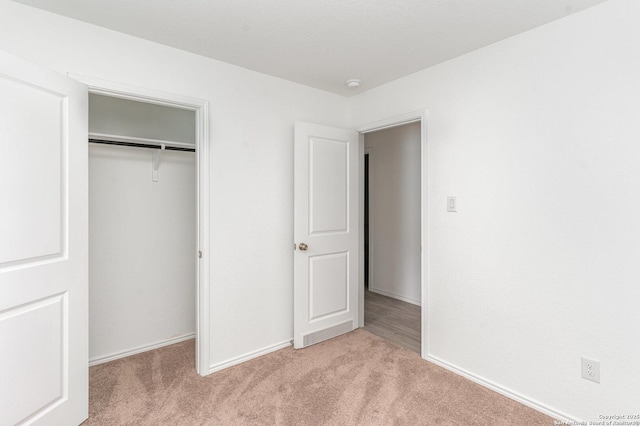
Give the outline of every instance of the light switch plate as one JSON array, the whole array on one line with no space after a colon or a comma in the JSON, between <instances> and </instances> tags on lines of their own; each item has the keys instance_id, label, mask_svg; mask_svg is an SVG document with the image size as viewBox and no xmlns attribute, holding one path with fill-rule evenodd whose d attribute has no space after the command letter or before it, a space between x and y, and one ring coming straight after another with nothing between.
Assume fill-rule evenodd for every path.
<instances>
[{"instance_id":1,"label":"light switch plate","mask_svg":"<svg viewBox=\"0 0 640 426\"><path fill-rule=\"evenodd\" d=\"M448 196L447 199L447 212L457 212L457 201L455 196Z\"/></svg>"}]
</instances>

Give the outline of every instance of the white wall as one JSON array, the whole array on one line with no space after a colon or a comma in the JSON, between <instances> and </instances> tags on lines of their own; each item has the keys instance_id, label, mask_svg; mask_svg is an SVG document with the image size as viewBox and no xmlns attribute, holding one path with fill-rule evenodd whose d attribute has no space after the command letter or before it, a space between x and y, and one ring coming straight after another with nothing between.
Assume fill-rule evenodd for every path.
<instances>
[{"instance_id":1,"label":"white wall","mask_svg":"<svg viewBox=\"0 0 640 426\"><path fill-rule=\"evenodd\" d=\"M353 97L353 125L357 125L428 107L428 301L426 323L429 356L537 404L576 419L597 420L599 415L638 413L640 397L640 310L637 305L640 298L640 126L640 56L638 52L640 3L635 0L611 0L590 9ZM601 384L586 381L580 377L580 356L592 358L601 362ZM446 213L446 195L457 195L458 213Z\"/></svg>"},{"instance_id":2,"label":"white wall","mask_svg":"<svg viewBox=\"0 0 640 426\"><path fill-rule=\"evenodd\" d=\"M340 127L348 125L348 100L342 97L108 30L4 0L0 0L0 49L63 73L71 73L208 100L210 104L211 247L203 253L211 259L211 316L210 320L211 362L213 367L292 340L292 274L293 125L296 120L309 121Z\"/></svg>"},{"instance_id":3,"label":"white wall","mask_svg":"<svg viewBox=\"0 0 640 426\"><path fill-rule=\"evenodd\" d=\"M420 185L421 168L420 145L421 126L418 122L365 134L365 148L369 153L369 229L370 263L369 290L415 304L420 304L421 283L420 274L420 204L421 200Z\"/></svg>"},{"instance_id":4,"label":"white wall","mask_svg":"<svg viewBox=\"0 0 640 426\"><path fill-rule=\"evenodd\" d=\"M166 344L195 333L196 245L196 178L195 153L168 151L161 153L157 182L152 182L152 149L91 144L89 151L89 361L108 359L115 355L127 354L151 345Z\"/></svg>"}]
</instances>

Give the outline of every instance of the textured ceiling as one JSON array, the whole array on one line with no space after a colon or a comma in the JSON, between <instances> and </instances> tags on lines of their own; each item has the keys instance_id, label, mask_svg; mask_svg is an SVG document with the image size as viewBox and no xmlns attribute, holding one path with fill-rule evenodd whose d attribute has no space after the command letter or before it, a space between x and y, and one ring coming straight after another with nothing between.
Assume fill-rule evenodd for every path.
<instances>
[{"instance_id":1,"label":"textured ceiling","mask_svg":"<svg viewBox=\"0 0 640 426\"><path fill-rule=\"evenodd\" d=\"M579 11L606 0L187 0L13 0L21 3L146 39L310 86L347 96L355 94ZM362 79L362 87L356 91L347 88L345 82L352 78Z\"/></svg>"}]
</instances>

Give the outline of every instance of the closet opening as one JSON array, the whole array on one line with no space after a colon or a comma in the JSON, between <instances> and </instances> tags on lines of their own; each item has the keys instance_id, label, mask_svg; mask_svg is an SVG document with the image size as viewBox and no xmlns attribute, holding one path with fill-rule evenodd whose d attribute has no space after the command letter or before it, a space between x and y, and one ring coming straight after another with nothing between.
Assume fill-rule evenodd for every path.
<instances>
[{"instance_id":1,"label":"closet opening","mask_svg":"<svg viewBox=\"0 0 640 426\"><path fill-rule=\"evenodd\" d=\"M199 330L199 280L200 226L198 146L198 112L192 108L129 99L102 93L89 93L89 365L94 365L195 338ZM198 362L196 349L195 367L202 376L207 373Z\"/></svg>"}]
</instances>

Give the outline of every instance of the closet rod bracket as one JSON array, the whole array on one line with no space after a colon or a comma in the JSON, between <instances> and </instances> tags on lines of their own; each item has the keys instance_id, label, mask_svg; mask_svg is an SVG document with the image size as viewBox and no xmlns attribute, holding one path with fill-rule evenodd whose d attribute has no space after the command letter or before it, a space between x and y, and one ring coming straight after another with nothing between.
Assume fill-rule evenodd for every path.
<instances>
[{"instance_id":1,"label":"closet rod bracket","mask_svg":"<svg viewBox=\"0 0 640 426\"><path fill-rule=\"evenodd\" d=\"M158 182L158 171L160 160L160 156L162 151L165 151L165 144L161 144L161 145L160 149L154 150L153 149L152 166L152 182Z\"/></svg>"}]
</instances>

